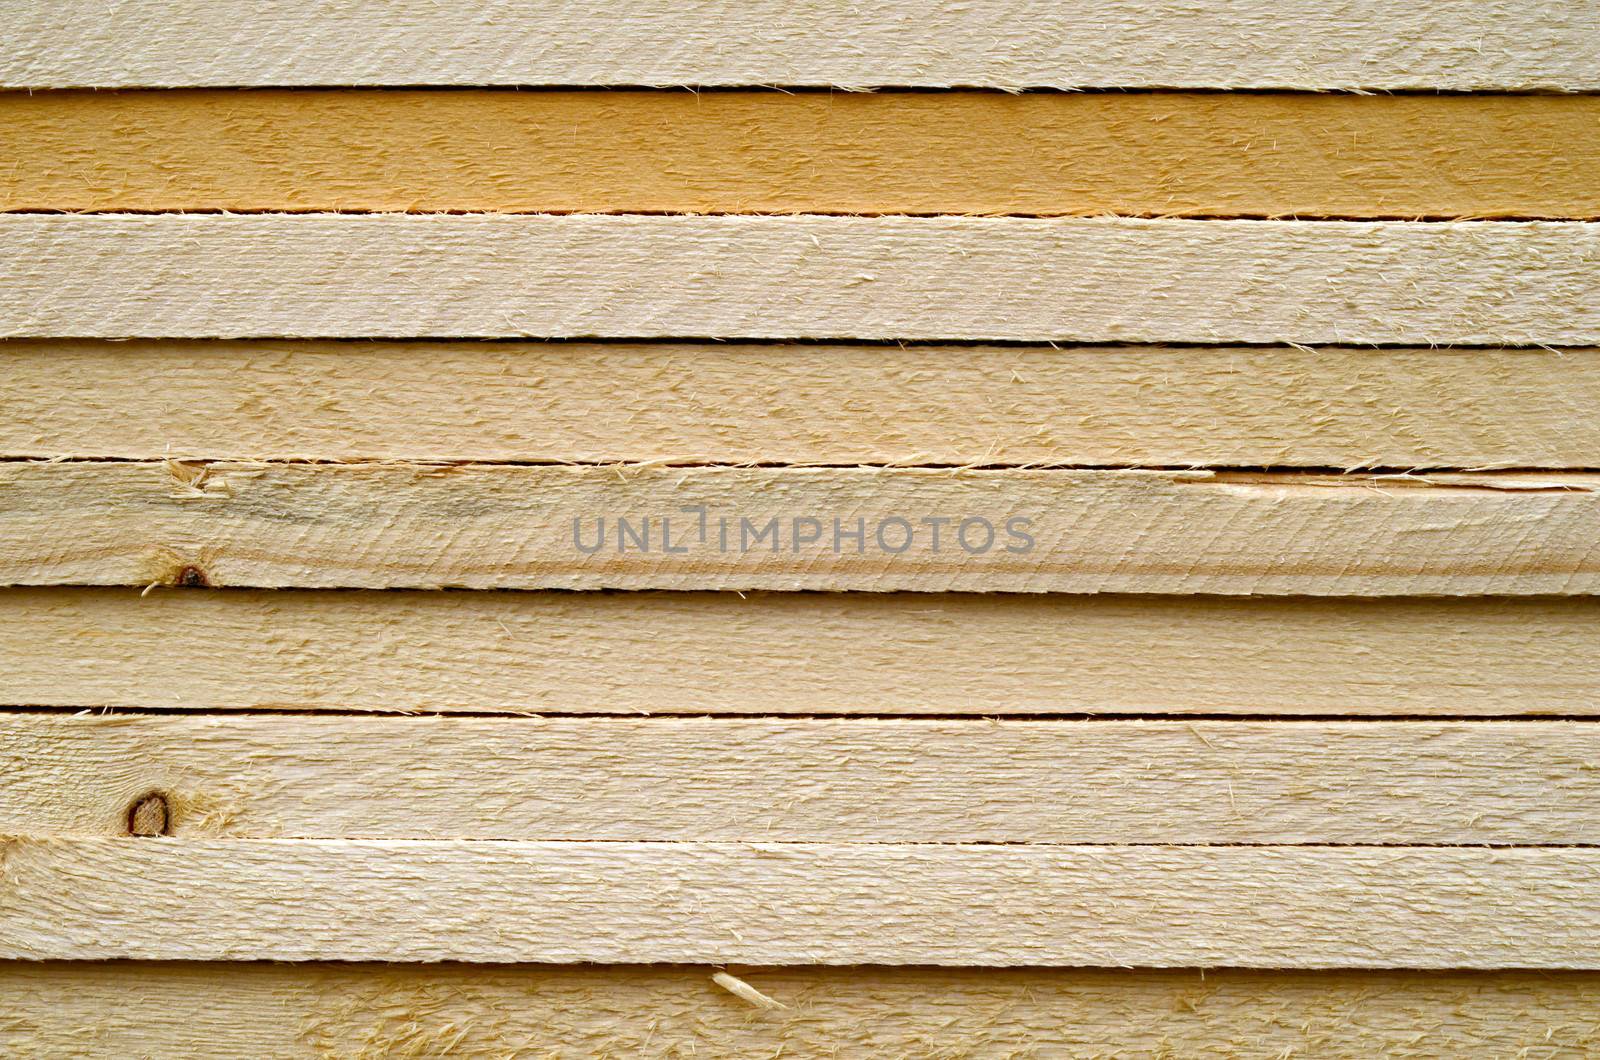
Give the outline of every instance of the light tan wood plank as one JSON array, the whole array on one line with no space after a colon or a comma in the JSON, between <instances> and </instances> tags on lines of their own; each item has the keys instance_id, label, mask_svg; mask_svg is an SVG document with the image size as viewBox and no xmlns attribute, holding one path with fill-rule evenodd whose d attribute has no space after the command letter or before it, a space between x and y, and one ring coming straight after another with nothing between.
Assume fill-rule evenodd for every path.
<instances>
[{"instance_id":1,"label":"light tan wood plank","mask_svg":"<svg viewBox=\"0 0 1600 1060\"><path fill-rule=\"evenodd\" d=\"M1586 95L1413 95L1300 93L788 93L782 92L298 90L0 93L0 210L430 211L1213 216L1387 218L1600 217L1600 98Z\"/></svg>"},{"instance_id":2,"label":"light tan wood plank","mask_svg":"<svg viewBox=\"0 0 1600 1060\"><path fill-rule=\"evenodd\" d=\"M747 844L76 838L9 841L0 851L0 958L366 960L404 961L847 964L1498 968L1600 968L1600 851L1586 848L1290 847Z\"/></svg>"},{"instance_id":3,"label":"light tan wood plank","mask_svg":"<svg viewBox=\"0 0 1600 1060\"><path fill-rule=\"evenodd\" d=\"M13 462L0 464L0 582L16 584L200 584L261 587L942 590L1347 595L1589 594L1600 590L1600 476L1577 473L1338 476L1194 472L474 465Z\"/></svg>"},{"instance_id":4,"label":"light tan wood plank","mask_svg":"<svg viewBox=\"0 0 1600 1060\"><path fill-rule=\"evenodd\" d=\"M1146 220L1123 218L692 217L568 215L7 215L0 215L0 335L16 337L400 337L798 338L956 340L1571 345L1600 344L1600 224L1576 222L1354 222Z\"/></svg>"},{"instance_id":5,"label":"light tan wood plank","mask_svg":"<svg viewBox=\"0 0 1600 1060\"><path fill-rule=\"evenodd\" d=\"M1028 464L1373 467L1600 467L1600 350L1360 350L1345 348L915 347L850 345L381 343L14 340L0 345L0 455L37 456L484 460L602 462L667 460L716 463Z\"/></svg>"},{"instance_id":6,"label":"light tan wood plank","mask_svg":"<svg viewBox=\"0 0 1600 1060\"><path fill-rule=\"evenodd\" d=\"M1064 7L1046 0L986 0L947 7L900 0L856 9L768 0L705 0L554 5L518 0L470 0L441 6L426 0L392 0L378 7L355 0L326 0L312 8L286 0L70 0L50 5L11 0L5 5L10 46L0 58L0 84L25 87L219 85L739 85L1078 87L1222 87L1504 89L1600 89L1600 49L1592 32L1593 9L1581 0L1432 0L1400 6L1373 0L1347 0L1334 8L1311 0L1239 0L1225 5L1104 0Z\"/></svg>"},{"instance_id":7,"label":"light tan wood plank","mask_svg":"<svg viewBox=\"0 0 1600 1060\"><path fill-rule=\"evenodd\" d=\"M1170 971L1092 969L734 968L740 978L786 1007L760 1010L713 984L711 967L536 967L15 962L0 964L0 1048L15 1056L123 1059L135 1055L237 1059L457 1055L577 1058L637 1056L916 1056L953 1060L966 1057L1226 1055L1261 1060L1303 1055L1332 1058L1475 1056L1584 1057L1600 1038L1600 977L1582 972L1255 972L1223 969Z\"/></svg>"},{"instance_id":8,"label":"light tan wood plank","mask_svg":"<svg viewBox=\"0 0 1600 1060\"><path fill-rule=\"evenodd\" d=\"M281 707L290 709L659 713L801 713L972 714L1101 713L1584 715L1600 712L1600 600L1587 597L1380 599L963 594L473 593L294 591L193 592L47 588L0 590L0 703L31 706L173 708Z\"/></svg>"},{"instance_id":9,"label":"light tan wood plank","mask_svg":"<svg viewBox=\"0 0 1600 1060\"><path fill-rule=\"evenodd\" d=\"M0 833L64 836L166 833L186 837L683 841L1097 843L1595 844L1600 841L1600 725L1572 722L1196 722L457 718L0 714Z\"/></svg>"}]
</instances>

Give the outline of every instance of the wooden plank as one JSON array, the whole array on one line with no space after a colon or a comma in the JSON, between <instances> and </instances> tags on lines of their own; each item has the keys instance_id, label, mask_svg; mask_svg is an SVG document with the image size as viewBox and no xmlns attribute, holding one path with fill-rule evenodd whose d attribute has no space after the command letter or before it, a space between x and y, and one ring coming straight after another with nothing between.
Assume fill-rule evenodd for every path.
<instances>
[{"instance_id":1,"label":"wooden plank","mask_svg":"<svg viewBox=\"0 0 1600 1060\"><path fill-rule=\"evenodd\" d=\"M1600 590L1600 476L1585 474L1320 475L1131 471L494 465L83 462L0 462L0 583L364 588L775 589L1372 595L1589 594Z\"/></svg>"},{"instance_id":2,"label":"wooden plank","mask_svg":"<svg viewBox=\"0 0 1600 1060\"><path fill-rule=\"evenodd\" d=\"M617 966L316 965L14 962L0 965L0 1047L10 1055L115 1058L144 1055L232 1058L427 1055L579 1057L608 1056L851 1056L1209 1055L1224 1047L1230 1056L1260 1060L1302 1055L1353 1060L1379 1056L1582 1056L1600 1034L1600 977L1582 972L1257 972L1225 969L1170 971L1106 969L736 968L737 976L785 1007L760 1010L713 984L710 968Z\"/></svg>"},{"instance_id":3,"label":"wooden plank","mask_svg":"<svg viewBox=\"0 0 1600 1060\"><path fill-rule=\"evenodd\" d=\"M0 833L49 837L159 832L194 837L931 843L1596 844L1600 838L1592 810L1600 794L1600 727L1583 722L969 721L766 719L584 719L0 714ZM162 808L154 825L137 827L133 808L145 803Z\"/></svg>"},{"instance_id":4,"label":"wooden plank","mask_svg":"<svg viewBox=\"0 0 1600 1060\"><path fill-rule=\"evenodd\" d=\"M1413 715L1600 714L1600 600L1584 597L1371 599L960 594L472 593L297 591L188 592L53 588L0 590L0 702L22 706L176 708L664 713L1023 714L1055 713Z\"/></svg>"},{"instance_id":5,"label":"wooden plank","mask_svg":"<svg viewBox=\"0 0 1600 1060\"><path fill-rule=\"evenodd\" d=\"M403 961L846 964L1499 968L1597 968L1600 956L1600 851L1584 848L902 845L73 838L10 840L1 848L0 907L8 929L0 939L4 959L367 960Z\"/></svg>"},{"instance_id":6,"label":"wooden plank","mask_svg":"<svg viewBox=\"0 0 1600 1060\"><path fill-rule=\"evenodd\" d=\"M1348 0L1334 8L1309 0L1196 5L1178 0L1098 0L1065 8L1045 0L980 0L951 7L900 1L849 10L780 0L707 0L556 6L523 0L477 0L441 6L426 0L394 0L377 7L354 0L327 0L311 9L288 0L71 0L53 5L11 0L4 5L10 45L0 60L0 84L19 87L237 85L678 85L783 84L839 86L1148 87L1592 90L1600 86L1600 48L1592 32L1593 9L1585 0L1437 0L1400 6L1372 0Z\"/></svg>"},{"instance_id":7,"label":"wooden plank","mask_svg":"<svg viewBox=\"0 0 1600 1060\"><path fill-rule=\"evenodd\" d=\"M891 464L1398 467L1600 467L1600 350L1367 350L1230 347L938 347L702 344L378 343L15 340L0 344L0 455L41 457L381 460Z\"/></svg>"},{"instance_id":8,"label":"wooden plank","mask_svg":"<svg viewBox=\"0 0 1600 1060\"><path fill-rule=\"evenodd\" d=\"M0 93L0 210L430 211L1210 216L1387 218L1600 217L1600 98L1593 96L1142 93L822 93L641 91L176 91L164 93Z\"/></svg>"},{"instance_id":9,"label":"wooden plank","mask_svg":"<svg viewBox=\"0 0 1600 1060\"><path fill-rule=\"evenodd\" d=\"M19 337L668 337L1567 345L1600 344L1600 224L1572 222L1353 222L1147 220L1124 218L937 218L422 215L85 216L0 214L0 335Z\"/></svg>"}]
</instances>

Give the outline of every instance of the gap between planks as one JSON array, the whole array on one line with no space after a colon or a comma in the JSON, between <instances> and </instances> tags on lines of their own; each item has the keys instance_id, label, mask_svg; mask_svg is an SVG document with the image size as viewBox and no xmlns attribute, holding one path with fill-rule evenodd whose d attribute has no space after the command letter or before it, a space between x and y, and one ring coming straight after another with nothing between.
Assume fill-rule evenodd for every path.
<instances>
[{"instance_id":1,"label":"gap between planks","mask_svg":"<svg viewBox=\"0 0 1600 1060\"><path fill-rule=\"evenodd\" d=\"M1129 347L920 347L796 344L255 342L16 340L0 343L6 416L0 422L0 455L38 458L412 460L562 463L1207 466L1600 468L1600 350Z\"/></svg>"},{"instance_id":2,"label":"gap between planks","mask_svg":"<svg viewBox=\"0 0 1600 1060\"><path fill-rule=\"evenodd\" d=\"M1600 96L1366 95L1219 93L785 93L770 91L180 91L125 93L0 93L0 155L14 161L0 176L0 211L227 211L927 214L1349 218L1593 218L1600 215Z\"/></svg>"},{"instance_id":3,"label":"gap between planks","mask_svg":"<svg viewBox=\"0 0 1600 1060\"><path fill-rule=\"evenodd\" d=\"M154 710L213 708L459 712L969 715L1090 713L1109 714L1584 716L1600 713L1600 600L1590 597L1352 598L965 594L424 592L304 591L15 588L0 590L0 703L73 708L105 705Z\"/></svg>"},{"instance_id":4,"label":"gap between planks","mask_svg":"<svg viewBox=\"0 0 1600 1060\"><path fill-rule=\"evenodd\" d=\"M1398 7L1380 0L1347 0L1334 10L1316 0L1241 0L1225 5L1197 5L1179 0L1095 0L1065 8L1048 0L980 0L947 8L901 0L841 11L778 0L697 0L687 3L602 3L569 8L518 0L472 0L441 6L426 0L394 0L377 8L357 0L325 2L312 9L291 0L67 0L9 5L8 47L0 58L0 85L15 87L446 85L809 85L854 88L897 86L1273 88L1586 91L1600 89L1600 47L1592 31L1593 8L1582 0L1429 0Z\"/></svg>"},{"instance_id":5,"label":"gap between planks","mask_svg":"<svg viewBox=\"0 0 1600 1060\"><path fill-rule=\"evenodd\" d=\"M381 588L776 589L1372 595L1589 594L1600 590L1600 557L1592 527L1600 513L1600 476L1572 472L1346 476L1137 471L594 467L496 465L0 462L7 507L0 513L0 583L51 584Z\"/></svg>"},{"instance_id":6,"label":"gap between planks","mask_svg":"<svg viewBox=\"0 0 1600 1060\"><path fill-rule=\"evenodd\" d=\"M0 214L0 337L241 337L716 338L1462 345L1580 345L1600 343L1600 224L1580 222L1401 222L1144 220L1128 218L686 217L567 215L257 215L241 216Z\"/></svg>"},{"instance_id":7,"label":"gap between planks","mask_svg":"<svg viewBox=\"0 0 1600 1060\"><path fill-rule=\"evenodd\" d=\"M0 911L9 930L0 939L0 958L403 961L990 965L1313 968L1597 968L1600 959L1600 851L1571 849L1015 846L73 838L8 840L0 849Z\"/></svg>"},{"instance_id":8,"label":"gap between planks","mask_svg":"<svg viewBox=\"0 0 1600 1060\"><path fill-rule=\"evenodd\" d=\"M1082 721L528 718L263 715L75 716L0 713L0 774L6 778L0 833L41 837L168 834L184 838L324 838L950 844L1456 845L1585 846L1600 844L1591 808L1600 794L1600 728L1585 722Z\"/></svg>"}]
</instances>

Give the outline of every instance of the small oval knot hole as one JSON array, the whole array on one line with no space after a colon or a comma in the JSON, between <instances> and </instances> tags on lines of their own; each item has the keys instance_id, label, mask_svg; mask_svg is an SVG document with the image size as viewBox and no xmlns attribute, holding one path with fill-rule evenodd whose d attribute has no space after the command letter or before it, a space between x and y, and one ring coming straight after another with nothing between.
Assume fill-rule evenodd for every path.
<instances>
[{"instance_id":1,"label":"small oval knot hole","mask_svg":"<svg viewBox=\"0 0 1600 1060\"><path fill-rule=\"evenodd\" d=\"M176 586L186 588L205 588L210 586L210 582L205 572L197 566L191 565L184 565L178 571L173 582Z\"/></svg>"},{"instance_id":2,"label":"small oval knot hole","mask_svg":"<svg viewBox=\"0 0 1600 1060\"><path fill-rule=\"evenodd\" d=\"M127 830L130 835L143 837L164 836L171 834L170 827L171 823L169 807L166 797L158 792L152 792L137 799L130 805L127 815Z\"/></svg>"}]
</instances>

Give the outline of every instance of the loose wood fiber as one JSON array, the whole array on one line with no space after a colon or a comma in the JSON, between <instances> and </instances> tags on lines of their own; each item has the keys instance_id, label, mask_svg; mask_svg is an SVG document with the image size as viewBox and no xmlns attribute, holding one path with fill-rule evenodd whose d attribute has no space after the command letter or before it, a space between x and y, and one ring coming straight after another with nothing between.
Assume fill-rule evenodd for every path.
<instances>
[{"instance_id":1,"label":"loose wood fiber","mask_svg":"<svg viewBox=\"0 0 1600 1060\"><path fill-rule=\"evenodd\" d=\"M0 102L0 210L436 211L1217 216L1594 218L1600 213L1600 98L1592 96L882 93L471 91L210 91L1 94Z\"/></svg>"},{"instance_id":2,"label":"loose wood fiber","mask_svg":"<svg viewBox=\"0 0 1600 1060\"><path fill-rule=\"evenodd\" d=\"M1201 87L1524 89L1592 90L1600 86L1600 47L1593 32L1593 8L1584 0L1438 0L1400 5L1372 0L1242 0L1224 5L1168 0L1097 0L1065 7L1050 0L982 0L951 6L901 1L848 9L780 0L686 0L564 5L517 0L476 0L439 5L429 0L324 0L313 7L289 0L73 0L47 6L29 0L5 0L8 47L0 58L0 85L23 87L178 85L683 85L787 84L848 86Z\"/></svg>"},{"instance_id":3,"label":"loose wood fiber","mask_svg":"<svg viewBox=\"0 0 1600 1060\"><path fill-rule=\"evenodd\" d=\"M1109 219L396 215L312 215L252 216L0 215L0 335L22 337L667 337L1580 345L1600 343L1600 224L1569 222L1314 222Z\"/></svg>"},{"instance_id":4,"label":"loose wood fiber","mask_svg":"<svg viewBox=\"0 0 1600 1060\"><path fill-rule=\"evenodd\" d=\"M1600 795L1600 725L1576 722L1269 722L961 721L771 719L568 719L0 714L0 833L46 836L127 835L132 808L157 797L163 805L158 825L137 828L185 837L928 843L1596 844L1600 839L1592 808Z\"/></svg>"},{"instance_id":5,"label":"loose wood fiber","mask_svg":"<svg viewBox=\"0 0 1600 1060\"><path fill-rule=\"evenodd\" d=\"M1586 597L1384 599L1021 595L625 593L621 594L256 591L191 592L114 589L10 589L0 592L0 701L21 706L337 710L515 711L557 713L801 713L966 714L1108 713L1584 715L1600 712L1600 601Z\"/></svg>"},{"instance_id":6,"label":"loose wood fiber","mask_svg":"<svg viewBox=\"0 0 1600 1060\"><path fill-rule=\"evenodd\" d=\"M1226 1055L1261 1060L1301 1055L1334 1058L1477 1056L1582 1057L1600 1040L1600 978L1584 973L1139 971L1110 969L734 968L740 978L785 1007L760 1009L713 984L710 967L535 967L13 962L0 965L0 1047L17 1056L122 1059L133 1055L290 1058L461 1055L577 1058L635 1056L912 1056L951 1060L973 1057Z\"/></svg>"},{"instance_id":7,"label":"loose wood fiber","mask_svg":"<svg viewBox=\"0 0 1600 1060\"><path fill-rule=\"evenodd\" d=\"M586 462L1053 464L1174 466L1459 467L1600 468L1600 351L1109 347L937 347L696 344L378 343L15 340L0 344L1 455L30 457L387 459Z\"/></svg>"},{"instance_id":8,"label":"loose wood fiber","mask_svg":"<svg viewBox=\"0 0 1600 1060\"><path fill-rule=\"evenodd\" d=\"M1337 476L1195 472L487 465L0 462L0 584L201 585L274 587L942 590L1347 595L1589 594L1600 590L1600 478L1586 473Z\"/></svg>"},{"instance_id":9,"label":"loose wood fiber","mask_svg":"<svg viewBox=\"0 0 1600 1060\"><path fill-rule=\"evenodd\" d=\"M1357 967L1593 969L1600 964L1600 851L1586 848L1074 846L70 838L7 840L0 848L1 959L370 960L404 961L989 965L1315 968Z\"/></svg>"}]
</instances>

